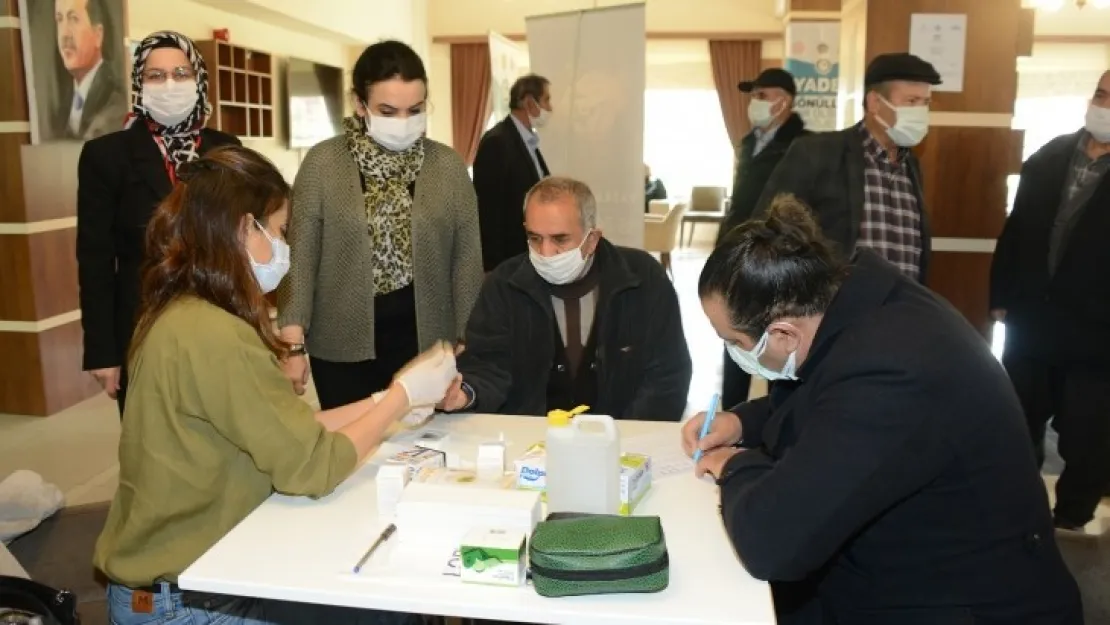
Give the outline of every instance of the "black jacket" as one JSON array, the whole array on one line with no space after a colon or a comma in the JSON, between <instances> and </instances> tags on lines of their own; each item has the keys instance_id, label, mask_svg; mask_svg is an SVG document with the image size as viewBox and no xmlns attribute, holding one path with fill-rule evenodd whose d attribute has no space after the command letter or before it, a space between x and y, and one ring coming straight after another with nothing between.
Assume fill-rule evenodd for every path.
<instances>
[{"instance_id":1,"label":"black jacket","mask_svg":"<svg viewBox=\"0 0 1110 625\"><path fill-rule=\"evenodd\" d=\"M146 226L156 207L173 189L160 151L144 123L137 121L130 128L108 134L84 143L78 166L77 231L77 251L80 304L84 334L84 368L88 370L122 366L135 325L140 299L140 271L144 256ZM199 149L202 154L215 147L240 143L236 137L213 130L202 129Z\"/></svg>"},{"instance_id":2,"label":"black jacket","mask_svg":"<svg viewBox=\"0 0 1110 625\"><path fill-rule=\"evenodd\" d=\"M744 565L755 577L772 581L781 622L867 625L1082 624L1078 591L1057 550L1045 488L1038 472L1020 404L1007 376L978 332L951 306L871 252L862 251L823 319L808 355L798 371L800 382L775 382L770 397L740 405L745 448L727 464L721 483L721 508L725 527Z\"/></svg>"},{"instance_id":3,"label":"black jacket","mask_svg":"<svg viewBox=\"0 0 1110 625\"><path fill-rule=\"evenodd\" d=\"M540 179L526 145L510 115L486 132L480 141L473 166L473 179L477 196L484 270L490 272L505 260L526 252L527 246L523 223L524 198L527 193Z\"/></svg>"},{"instance_id":4,"label":"black jacket","mask_svg":"<svg viewBox=\"0 0 1110 625\"><path fill-rule=\"evenodd\" d=\"M861 135L858 125L836 132L817 133L801 138L793 143L767 182L759 201L756 214L764 214L774 197L781 193L792 193L805 202L815 213L825 236L832 240L847 257L853 255L859 235L864 210L865 160ZM931 248L931 239L928 216L922 192L922 179L919 163L912 151L907 157L908 170L916 190L922 230L921 283L925 282Z\"/></svg>"},{"instance_id":5,"label":"black jacket","mask_svg":"<svg viewBox=\"0 0 1110 625\"><path fill-rule=\"evenodd\" d=\"M617 247L602 238L598 246L596 262L600 278L595 316L598 401L590 412L618 418L679 421L685 410L691 377L691 361L682 326L676 292L658 262L644 251ZM475 390L474 412L543 416L548 410L546 399L549 376L555 362L555 317L547 284L538 276L526 253L501 264L485 281L466 331L466 349L457 363L464 380Z\"/></svg>"},{"instance_id":6,"label":"black jacket","mask_svg":"<svg viewBox=\"0 0 1110 625\"><path fill-rule=\"evenodd\" d=\"M1110 345L1110 248L1105 237L1110 230L1110 176L1104 176L1096 191L1076 219L1055 274L1049 275L1049 239L1065 186L1070 164L1081 136L1082 132L1058 137L1041 148L1025 162L1012 211L997 242L991 270L990 306L1006 310L1006 350L1065 364L1104 364Z\"/></svg>"},{"instance_id":7,"label":"black jacket","mask_svg":"<svg viewBox=\"0 0 1110 625\"><path fill-rule=\"evenodd\" d=\"M804 128L804 122L797 113L793 113L777 130L766 146L757 154L753 154L758 139L754 130L744 137L740 144L729 207L729 211L724 223L719 231L718 242L732 229L752 217L764 188L779 162L781 161L796 138L813 134Z\"/></svg>"}]
</instances>

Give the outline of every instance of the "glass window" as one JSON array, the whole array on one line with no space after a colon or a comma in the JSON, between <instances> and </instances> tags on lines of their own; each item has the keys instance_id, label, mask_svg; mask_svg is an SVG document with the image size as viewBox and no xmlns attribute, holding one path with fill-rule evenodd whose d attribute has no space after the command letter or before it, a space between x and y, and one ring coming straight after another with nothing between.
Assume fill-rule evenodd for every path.
<instances>
[{"instance_id":1,"label":"glass window","mask_svg":"<svg viewBox=\"0 0 1110 625\"><path fill-rule=\"evenodd\" d=\"M731 189L733 171L734 151L726 132L716 89L649 89L645 91L644 116L644 162L650 166L653 175L661 180L672 198L688 198L693 186L718 186Z\"/></svg>"}]
</instances>

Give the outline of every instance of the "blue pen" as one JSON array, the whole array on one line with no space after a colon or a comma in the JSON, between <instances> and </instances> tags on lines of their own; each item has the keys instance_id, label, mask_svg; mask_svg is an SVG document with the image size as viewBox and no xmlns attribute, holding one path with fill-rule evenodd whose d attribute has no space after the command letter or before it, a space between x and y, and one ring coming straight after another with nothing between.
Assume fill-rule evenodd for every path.
<instances>
[{"instance_id":1,"label":"blue pen","mask_svg":"<svg viewBox=\"0 0 1110 625\"><path fill-rule=\"evenodd\" d=\"M715 393L712 397L709 408L699 435L699 442L707 435L709 431L716 414L719 400L719 395ZM695 463L701 459L702 451L699 447L695 452L693 459Z\"/></svg>"}]
</instances>

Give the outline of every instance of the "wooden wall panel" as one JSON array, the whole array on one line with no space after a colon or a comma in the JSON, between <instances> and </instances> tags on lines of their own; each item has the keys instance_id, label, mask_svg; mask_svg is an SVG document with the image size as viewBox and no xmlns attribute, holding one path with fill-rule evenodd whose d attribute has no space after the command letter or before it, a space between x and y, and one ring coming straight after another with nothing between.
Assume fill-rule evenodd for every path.
<instances>
[{"instance_id":1,"label":"wooden wall panel","mask_svg":"<svg viewBox=\"0 0 1110 625\"><path fill-rule=\"evenodd\" d=\"M789 11L795 12L802 11L839 11L841 8L841 0L789 0Z\"/></svg>"},{"instance_id":2,"label":"wooden wall panel","mask_svg":"<svg viewBox=\"0 0 1110 625\"><path fill-rule=\"evenodd\" d=\"M76 198L78 186L76 172L80 154L83 144L78 142L54 142L33 146L25 146L21 149L22 167L22 181L25 199L25 220L31 222L76 216ZM58 172L72 172L68 175L58 176Z\"/></svg>"},{"instance_id":3,"label":"wooden wall panel","mask_svg":"<svg viewBox=\"0 0 1110 625\"><path fill-rule=\"evenodd\" d=\"M0 321L37 321L70 312L78 308L77 283L77 269L75 253L75 228L70 228L31 234L0 234L0 262L4 268L0 275L0 313Z\"/></svg>"},{"instance_id":4,"label":"wooden wall panel","mask_svg":"<svg viewBox=\"0 0 1110 625\"><path fill-rule=\"evenodd\" d=\"M771 58L761 58L761 68L764 70L772 68L784 68L784 64L783 59Z\"/></svg>"},{"instance_id":5,"label":"wooden wall panel","mask_svg":"<svg viewBox=\"0 0 1110 625\"><path fill-rule=\"evenodd\" d=\"M928 286L945 298L971 322L985 337L989 338L992 326L988 311L989 303L988 289L990 268L992 255L983 253L945 252L932 252L928 274Z\"/></svg>"},{"instance_id":6,"label":"wooden wall panel","mask_svg":"<svg viewBox=\"0 0 1110 625\"><path fill-rule=\"evenodd\" d=\"M27 99L20 30L13 28L0 28L0 83L3 87L0 91L0 121L29 121L29 112Z\"/></svg>"},{"instance_id":7,"label":"wooden wall panel","mask_svg":"<svg viewBox=\"0 0 1110 625\"><path fill-rule=\"evenodd\" d=\"M989 113L1013 113L1017 89L1016 56L1023 15L1020 0L869 0L867 10L867 63L880 53L907 51L909 47L910 17L913 13L967 13L967 50L962 92L934 92L932 110L937 111L969 111Z\"/></svg>"},{"instance_id":8,"label":"wooden wall panel","mask_svg":"<svg viewBox=\"0 0 1110 625\"><path fill-rule=\"evenodd\" d=\"M0 0L0 16L18 16L18 0Z\"/></svg>"},{"instance_id":9,"label":"wooden wall panel","mask_svg":"<svg viewBox=\"0 0 1110 625\"><path fill-rule=\"evenodd\" d=\"M100 392L98 385L81 367L82 333L79 320L38 333L0 332L0 352L6 355L0 361L0 413L45 416L60 411Z\"/></svg>"},{"instance_id":10,"label":"wooden wall panel","mask_svg":"<svg viewBox=\"0 0 1110 625\"><path fill-rule=\"evenodd\" d=\"M1006 180L1011 166L1011 128L938 127L934 126L917 150L921 163L925 201L930 215L933 237L994 238L1000 231L1004 221L1007 196Z\"/></svg>"},{"instance_id":11,"label":"wooden wall panel","mask_svg":"<svg viewBox=\"0 0 1110 625\"><path fill-rule=\"evenodd\" d=\"M0 133L0 222L13 223L20 223L26 221L25 198L23 183L23 171L21 163L22 146L30 144L31 140L30 134L12 133ZM59 178L55 172L54 177Z\"/></svg>"}]
</instances>

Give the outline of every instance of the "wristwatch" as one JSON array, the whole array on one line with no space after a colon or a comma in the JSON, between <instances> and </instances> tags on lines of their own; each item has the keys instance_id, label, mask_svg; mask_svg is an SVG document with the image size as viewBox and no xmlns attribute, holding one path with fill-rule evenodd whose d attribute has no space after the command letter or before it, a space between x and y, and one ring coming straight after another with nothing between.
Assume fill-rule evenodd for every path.
<instances>
[{"instance_id":1,"label":"wristwatch","mask_svg":"<svg viewBox=\"0 0 1110 625\"><path fill-rule=\"evenodd\" d=\"M306 349L304 343L294 343L289 345L288 350L288 356L302 356L306 354Z\"/></svg>"}]
</instances>

